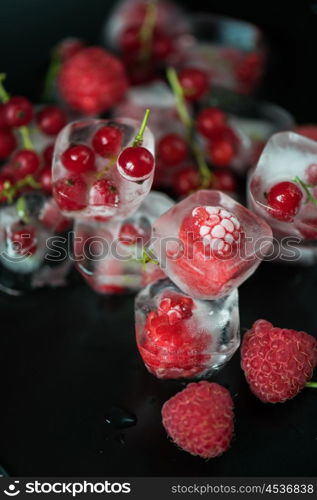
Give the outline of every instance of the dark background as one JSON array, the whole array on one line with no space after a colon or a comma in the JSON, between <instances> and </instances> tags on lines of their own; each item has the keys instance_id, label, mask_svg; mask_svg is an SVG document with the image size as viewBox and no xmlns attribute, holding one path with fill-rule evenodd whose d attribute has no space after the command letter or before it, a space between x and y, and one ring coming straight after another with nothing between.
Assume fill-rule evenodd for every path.
<instances>
[{"instance_id":1,"label":"dark background","mask_svg":"<svg viewBox=\"0 0 317 500\"><path fill-rule=\"evenodd\" d=\"M317 391L307 389L293 400L281 405L264 405L250 393L239 366L239 354L213 379L228 387L235 399L236 411L235 437L230 450L221 457L207 462L180 451L168 440L160 421L160 409L165 400L184 386L178 382L162 382L147 373L137 353L134 338L132 297L109 298L96 295L77 277L69 288L54 290L42 290L26 296L16 298L0 295L1 363L2 372L1 389L2 394L0 463L11 475L32 476L103 476L148 475L211 476L316 475L317 429ZM267 75L259 95L288 108L300 122L317 122L316 73L317 2L275 2L274 6L265 2L211 2L194 0L181 3L193 10L207 10L253 21L265 30L271 47L271 56ZM53 2L41 0L1 0L0 50L0 69L8 74L8 88L14 93L24 93L34 99L39 95L48 59L49 49L64 36L79 36L92 43L98 43L103 19L114 2L103 0L57 0ZM316 295L317 269L282 266L266 263L240 288L241 320L242 332L262 316L278 326L301 329L317 335ZM123 417L136 416L137 424L129 428L118 429L120 408L124 410Z\"/></svg>"}]
</instances>

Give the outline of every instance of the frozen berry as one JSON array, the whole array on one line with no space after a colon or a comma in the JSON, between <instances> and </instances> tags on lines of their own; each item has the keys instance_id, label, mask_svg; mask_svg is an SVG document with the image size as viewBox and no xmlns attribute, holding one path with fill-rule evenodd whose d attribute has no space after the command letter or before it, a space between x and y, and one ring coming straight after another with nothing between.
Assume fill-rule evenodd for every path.
<instances>
[{"instance_id":1,"label":"frozen berry","mask_svg":"<svg viewBox=\"0 0 317 500\"><path fill-rule=\"evenodd\" d=\"M94 136L92 140L92 144L95 151L97 153L101 156L106 158L113 155L116 155L120 149L122 143L123 135L121 130L116 127L112 126L104 126L97 131Z\"/></svg>"},{"instance_id":2,"label":"frozen berry","mask_svg":"<svg viewBox=\"0 0 317 500\"><path fill-rule=\"evenodd\" d=\"M175 174L173 178L173 188L176 194L180 196L185 196L192 192L197 190L201 183L200 176L198 170L194 167L189 166L183 168L177 172Z\"/></svg>"},{"instance_id":3,"label":"frozen berry","mask_svg":"<svg viewBox=\"0 0 317 500\"><path fill-rule=\"evenodd\" d=\"M89 47L83 49L65 62L62 67L59 76L59 89L63 98L74 109L86 114L98 114L106 111L117 103L123 97L127 87L127 81L124 68L120 60L115 57L101 47Z\"/></svg>"},{"instance_id":4,"label":"frozen berry","mask_svg":"<svg viewBox=\"0 0 317 500\"><path fill-rule=\"evenodd\" d=\"M86 203L86 192L87 188L86 184L80 176L70 175L71 176L60 178L53 186L53 191L54 197L61 210L70 211L77 211L85 208L87 204Z\"/></svg>"},{"instance_id":5,"label":"frozen berry","mask_svg":"<svg viewBox=\"0 0 317 500\"><path fill-rule=\"evenodd\" d=\"M178 164L182 162L186 159L188 152L188 148L186 142L180 135L173 133L165 135L161 138L158 144L157 151L159 157L161 161L165 164L169 166L173 166Z\"/></svg>"},{"instance_id":6,"label":"frozen berry","mask_svg":"<svg viewBox=\"0 0 317 500\"><path fill-rule=\"evenodd\" d=\"M67 170L73 173L83 173L95 169L95 155L91 148L87 146L83 145L70 146L61 156L62 163Z\"/></svg>"},{"instance_id":7,"label":"frozen berry","mask_svg":"<svg viewBox=\"0 0 317 500\"><path fill-rule=\"evenodd\" d=\"M241 350L241 365L252 392L264 402L276 403L285 401L295 396L299 391L303 389L306 383L312 376L317 360L317 342L315 338L302 331L275 327L266 320L258 320L253 325L251 329L244 335Z\"/></svg>"},{"instance_id":8,"label":"frozen berry","mask_svg":"<svg viewBox=\"0 0 317 500\"><path fill-rule=\"evenodd\" d=\"M37 250L37 241L35 228L31 226L27 225L20 229L13 230L10 236L11 243L15 253L22 256L30 256L34 254Z\"/></svg>"},{"instance_id":9,"label":"frozen berry","mask_svg":"<svg viewBox=\"0 0 317 500\"><path fill-rule=\"evenodd\" d=\"M9 155L13 152L17 145L16 139L13 132L9 129L5 128L1 128L0 131L0 160L6 159Z\"/></svg>"},{"instance_id":10,"label":"frozen berry","mask_svg":"<svg viewBox=\"0 0 317 500\"><path fill-rule=\"evenodd\" d=\"M317 185L317 164L312 164L306 169L305 173L307 181L307 183L311 184L312 185Z\"/></svg>"},{"instance_id":11,"label":"frozen berry","mask_svg":"<svg viewBox=\"0 0 317 500\"><path fill-rule=\"evenodd\" d=\"M11 162L15 169L15 176L17 179L21 179L28 175L32 175L36 173L39 169L40 165L40 159L36 152L32 150L24 149L16 152L13 157Z\"/></svg>"},{"instance_id":12,"label":"frozen berry","mask_svg":"<svg viewBox=\"0 0 317 500\"><path fill-rule=\"evenodd\" d=\"M7 124L12 127L20 127L28 124L32 119L33 112L31 103L26 97L15 96L10 99L5 105L5 109L4 111Z\"/></svg>"},{"instance_id":13,"label":"frozen berry","mask_svg":"<svg viewBox=\"0 0 317 500\"><path fill-rule=\"evenodd\" d=\"M142 236L138 229L134 224L128 223L123 223L120 229L119 236L119 240L121 244L128 245L134 245L136 244L138 239Z\"/></svg>"},{"instance_id":14,"label":"frozen berry","mask_svg":"<svg viewBox=\"0 0 317 500\"><path fill-rule=\"evenodd\" d=\"M39 182L43 191L49 194L53 193L52 192L52 170L50 166L46 166L40 173L38 178L38 182Z\"/></svg>"},{"instance_id":15,"label":"frozen berry","mask_svg":"<svg viewBox=\"0 0 317 500\"><path fill-rule=\"evenodd\" d=\"M225 170L218 170L213 172L214 179L212 183L212 188L215 189L227 192L235 192L237 188L237 184L236 179L233 173L227 169Z\"/></svg>"},{"instance_id":16,"label":"frozen berry","mask_svg":"<svg viewBox=\"0 0 317 500\"><path fill-rule=\"evenodd\" d=\"M229 448L233 433L234 426L233 401L229 391L221 385L204 381L196 383L191 383L187 387L167 401L162 408L162 418L163 424L168 434L179 447L193 455L197 455L205 459L219 456Z\"/></svg>"},{"instance_id":17,"label":"frozen berry","mask_svg":"<svg viewBox=\"0 0 317 500\"><path fill-rule=\"evenodd\" d=\"M218 108L210 107L211 108L206 108L202 110L199 114L197 118L197 128L200 133L205 137L209 139L213 139L220 128L223 128L225 125L225 119L226 121L225 113Z\"/></svg>"},{"instance_id":18,"label":"frozen berry","mask_svg":"<svg viewBox=\"0 0 317 500\"><path fill-rule=\"evenodd\" d=\"M143 180L149 177L153 171L154 167L154 158L151 152L147 149L141 146L133 146L127 148L122 151L118 158L118 167L122 174L137 181L139 180Z\"/></svg>"},{"instance_id":19,"label":"frozen berry","mask_svg":"<svg viewBox=\"0 0 317 500\"><path fill-rule=\"evenodd\" d=\"M53 136L58 134L62 128L66 125L67 119L65 114L63 110L62 110L56 106L47 106L37 113L36 118L37 123L39 128L44 134Z\"/></svg>"},{"instance_id":20,"label":"frozen berry","mask_svg":"<svg viewBox=\"0 0 317 500\"><path fill-rule=\"evenodd\" d=\"M40 212L39 216L39 220L46 228L51 229L55 232L63 232L70 228L71 220L67 218L61 213L59 208L54 198L50 197L44 204Z\"/></svg>"},{"instance_id":21,"label":"frozen berry","mask_svg":"<svg viewBox=\"0 0 317 500\"><path fill-rule=\"evenodd\" d=\"M208 75L205 71L194 68L186 68L180 72L178 76L179 80L184 92L186 99L190 101L196 101L202 97L208 92L210 88Z\"/></svg>"},{"instance_id":22,"label":"frozen berry","mask_svg":"<svg viewBox=\"0 0 317 500\"><path fill-rule=\"evenodd\" d=\"M134 54L139 52L141 48L140 30L140 26L129 26L123 30L120 35L119 44L121 51L127 54Z\"/></svg>"},{"instance_id":23,"label":"frozen berry","mask_svg":"<svg viewBox=\"0 0 317 500\"><path fill-rule=\"evenodd\" d=\"M234 149L231 143L225 140L215 140L210 143L208 148L210 160L213 165L217 167L228 167L232 161L234 157L235 153Z\"/></svg>"},{"instance_id":24,"label":"frozen berry","mask_svg":"<svg viewBox=\"0 0 317 500\"><path fill-rule=\"evenodd\" d=\"M238 64L235 70L236 77L239 82L243 85L243 90L251 91L254 87L258 81L261 74L262 66L262 59L260 55L253 53L246 55Z\"/></svg>"},{"instance_id":25,"label":"frozen berry","mask_svg":"<svg viewBox=\"0 0 317 500\"><path fill-rule=\"evenodd\" d=\"M93 206L110 206L117 207L119 203L119 196L118 191L115 185L111 181L104 179L99 180L95 181L91 188L89 195L89 204Z\"/></svg>"},{"instance_id":26,"label":"frozen berry","mask_svg":"<svg viewBox=\"0 0 317 500\"><path fill-rule=\"evenodd\" d=\"M273 186L267 194L267 209L271 216L279 220L287 222L291 222L299 211L303 195L301 189L293 182L284 181Z\"/></svg>"}]
</instances>

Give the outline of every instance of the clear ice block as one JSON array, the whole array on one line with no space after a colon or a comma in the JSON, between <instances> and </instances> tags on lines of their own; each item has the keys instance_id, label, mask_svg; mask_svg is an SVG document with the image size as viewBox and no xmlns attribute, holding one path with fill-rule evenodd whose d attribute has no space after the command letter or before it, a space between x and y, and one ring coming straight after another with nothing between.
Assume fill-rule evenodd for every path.
<instances>
[{"instance_id":1,"label":"clear ice block","mask_svg":"<svg viewBox=\"0 0 317 500\"><path fill-rule=\"evenodd\" d=\"M61 211L67 216L75 218L90 218L98 220L108 220L112 218L123 219L135 211L149 193L153 182L154 168L146 179L141 181L132 180L118 168L117 159L113 157L105 158L95 154L95 169L81 174L73 174L65 169L61 161L61 156L68 147L80 144L90 146L94 134L102 127L107 125L120 129L123 134L122 149L132 145L141 123L127 118L118 118L114 120L85 119L70 123L61 131L56 140L53 161L53 171L52 169L54 195L60 206ZM95 183L102 180L106 181L113 195L107 200L101 201L98 191L94 187ZM154 138L150 130L146 127L143 138L142 146L150 151L154 155ZM74 189L69 189L69 184ZM67 189L64 188L67 182Z\"/></svg>"},{"instance_id":2,"label":"clear ice block","mask_svg":"<svg viewBox=\"0 0 317 500\"><path fill-rule=\"evenodd\" d=\"M139 292L135 300L136 339L139 351L145 365L150 373L160 378L169 379L205 377L223 366L232 356L239 346L239 320L238 293L237 289L232 290L230 294L217 300L205 301L194 299L180 290L177 286L168 279L164 279L151 284Z\"/></svg>"},{"instance_id":3,"label":"clear ice block","mask_svg":"<svg viewBox=\"0 0 317 500\"><path fill-rule=\"evenodd\" d=\"M47 286L57 287L65 285L67 275L71 266L67 249L67 236L61 234L70 229L71 223L62 216L53 198L49 198L39 194L29 193L20 198L18 204L11 204L0 208L0 290L13 295L17 295L32 289Z\"/></svg>"},{"instance_id":4,"label":"clear ice block","mask_svg":"<svg viewBox=\"0 0 317 500\"><path fill-rule=\"evenodd\" d=\"M268 224L259 217L222 192L213 190L200 190L177 204L156 220L153 227L153 250L160 263L161 267L168 277L184 292L197 299L210 300L227 295L235 288L239 286L253 273L269 250L272 238L272 233Z\"/></svg>"},{"instance_id":5,"label":"clear ice block","mask_svg":"<svg viewBox=\"0 0 317 500\"><path fill-rule=\"evenodd\" d=\"M144 253L151 240L153 222L163 213L173 206L173 201L163 193L152 191L134 214L122 221L112 221L105 223L86 220L76 221L74 229L75 234L74 245L74 251L76 267L91 287L100 293L108 294L115 293L134 292L151 282L163 278L165 274L156 263L150 261L145 264Z\"/></svg>"}]
</instances>

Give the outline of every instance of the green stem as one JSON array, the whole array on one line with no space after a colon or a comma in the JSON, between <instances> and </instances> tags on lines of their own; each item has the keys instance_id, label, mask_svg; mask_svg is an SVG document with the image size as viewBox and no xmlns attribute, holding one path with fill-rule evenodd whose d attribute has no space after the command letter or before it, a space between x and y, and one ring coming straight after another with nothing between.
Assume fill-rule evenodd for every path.
<instances>
[{"instance_id":1,"label":"green stem","mask_svg":"<svg viewBox=\"0 0 317 500\"><path fill-rule=\"evenodd\" d=\"M207 164L203 153L197 144L194 139L194 123L188 111L183 88L180 83L175 69L170 67L166 70L167 78L174 94L176 101L177 110L181 120L186 130L187 141L197 164L200 173L201 181L201 188L208 188L214 179L214 177Z\"/></svg>"},{"instance_id":2,"label":"green stem","mask_svg":"<svg viewBox=\"0 0 317 500\"><path fill-rule=\"evenodd\" d=\"M141 28L139 36L141 44L140 55L140 59L144 61L149 59L151 54L152 45L154 30L157 18L157 0L152 0L148 2L146 13L143 24Z\"/></svg>"},{"instance_id":3,"label":"green stem","mask_svg":"<svg viewBox=\"0 0 317 500\"><path fill-rule=\"evenodd\" d=\"M21 126L19 129L20 134L21 136L23 147L24 149L28 149L33 150L34 148L34 146L31 139L29 130L27 126Z\"/></svg>"},{"instance_id":4,"label":"green stem","mask_svg":"<svg viewBox=\"0 0 317 500\"><path fill-rule=\"evenodd\" d=\"M25 198L22 196L18 198L18 199L15 206L20 219L27 223L30 221L30 220L26 203Z\"/></svg>"},{"instance_id":5,"label":"green stem","mask_svg":"<svg viewBox=\"0 0 317 500\"><path fill-rule=\"evenodd\" d=\"M9 101L10 97L6 90L5 90L3 83L6 78L6 74L2 73L0 73L0 99L2 103L5 103Z\"/></svg>"},{"instance_id":6,"label":"green stem","mask_svg":"<svg viewBox=\"0 0 317 500\"><path fill-rule=\"evenodd\" d=\"M308 382L304 385L308 388L317 388L317 382Z\"/></svg>"},{"instance_id":7,"label":"green stem","mask_svg":"<svg viewBox=\"0 0 317 500\"><path fill-rule=\"evenodd\" d=\"M297 176L295 177L294 177L293 181L299 184L304 190L307 196L306 203L311 202L315 205L317 206L317 200L311 193L309 189L311 187L316 187L310 184L307 184L301 179Z\"/></svg>"},{"instance_id":8,"label":"green stem","mask_svg":"<svg viewBox=\"0 0 317 500\"><path fill-rule=\"evenodd\" d=\"M146 109L144 117L139 130L135 138L133 143L133 147L142 145L144 132L149 118L150 113L150 109Z\"/></svg>"}]
</instances>

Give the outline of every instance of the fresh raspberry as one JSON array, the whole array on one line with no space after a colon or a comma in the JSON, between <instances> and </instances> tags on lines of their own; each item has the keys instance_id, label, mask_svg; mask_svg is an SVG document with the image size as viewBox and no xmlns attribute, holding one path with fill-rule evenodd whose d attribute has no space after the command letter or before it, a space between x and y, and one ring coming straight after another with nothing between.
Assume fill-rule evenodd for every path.
<instances>
[{"instance_id":1,"label":"fresh raspberry","mask_svg":"<svg viewBox=\"0 0 317 500\"><path fill-rule=\"evenodd\" d=\"M168 434L179 447L193 455L197 455L203 458L210 458L218 456L225 452L229 447L232 438L234 426L233 401L228 390L219 384L203 381L189 384L185 389L178 393L166 402L162 409L162 418L163 424Z\"/></svg>"},{"instance_id":2,"label":"fresh raspberry","mask_svg":"<svg viewBox=\"0 0 317 500\"><path fill-rule=\"evenodd\" d=\"M190 238L193 243L198 242L202 242L205 247L220 256L226 256L231 252L234 245L239 241L241 232L241 227L240 223L236 217L226 210L219 207L212 207L204 206L202 207L196 207L183 221L180 232L181 238L185 241Z\"/></svg>"},{"instance_id":3,"label":"fresh raspberry","mask_svg":"<svg viewBox=\"0 0 317 500\"><path fill-rule=\"evenodd\" d=\"M285 401L296 396L299 391L303 389L306 383L312 376L313 370L317 362L317 342L315 338L302 331L274 327L267 320L258 320L244 336L241 349L241 365L252 392L264 402L276 403Z\"/></svg>"},{"instance_id":4,"label":"fresh raspberry","mask_svg":"<svg viewBox=\"0 0 317 500\"><path fill-rule=\"evenodd\" d=\"M210 336L199 328L193 311L196 306L190 297L170 293L162 297L158 309L149 313L147 317L143 332L138 332L138 348L148 370L159 378L167 379L192 377L203 374L208 368L210 357L208 350L210 342Z\"/></svg>"},{"instance_id":5,"label":"fresh raspberry","mask_svg":"<svg viewBox=\"0 0 317 500\"><path fill-rule=\"evenodd\" d=\"M123 96L127 88L127 81L123 65L118 59L101 47L91 47L83 49L66 61L62 66L58 81L61 94L70 107L85 114L98 114L106 111L120 100Z\"/></svg>"}]
</instances>

